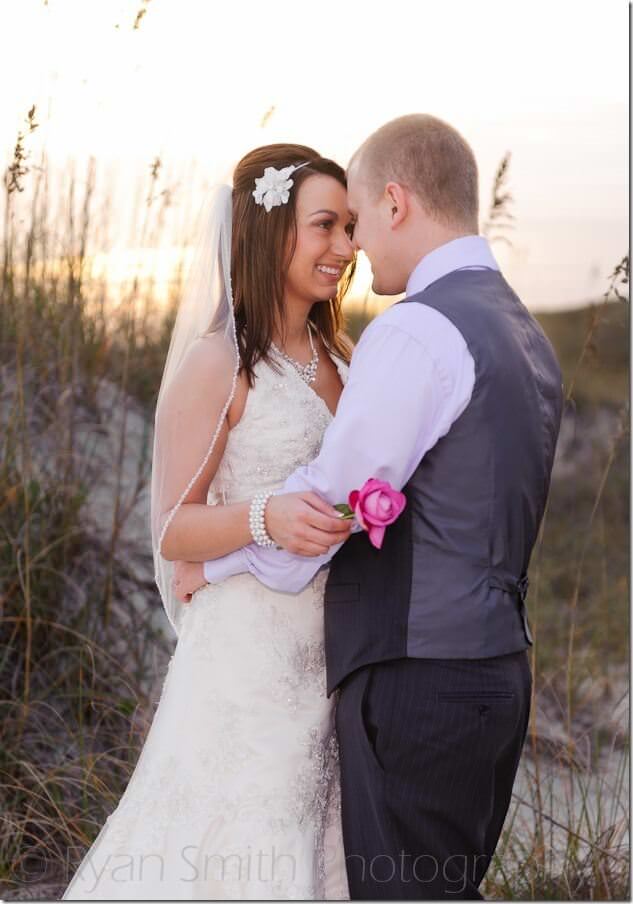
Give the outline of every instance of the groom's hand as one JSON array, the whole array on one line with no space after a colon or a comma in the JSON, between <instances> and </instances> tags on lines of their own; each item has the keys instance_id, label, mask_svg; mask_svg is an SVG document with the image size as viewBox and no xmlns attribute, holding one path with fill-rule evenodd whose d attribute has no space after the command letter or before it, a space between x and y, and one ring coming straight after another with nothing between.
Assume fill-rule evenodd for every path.
<instances>
[{"instance_id":1,"label":"groom's hand","mask_svg":"<svg viewBox=\"0 0 633 904\"><path fill-rule=\"evenodd\" d=\"M313 492L302 492L271 496L266 506L265 521L267 532L276 543L291 553L306 556L317 556L328 552L331 546L344 542L350 535L354 523L349 520L342 520L336 510Z\"/></svg>"},{"instance_id":2,"label":"groom's hand","mask_svg":"<svg viewBox=\"0 0 633 904\"><path fill-rule=\"evenodd\" d=\"M207 583L204 576L203 563L176 561L174 564L174 570L172 580L172 589L176 597L180 602L187 603L191 602L192 597L195 592Z\"/></svg>"}]
</instances>

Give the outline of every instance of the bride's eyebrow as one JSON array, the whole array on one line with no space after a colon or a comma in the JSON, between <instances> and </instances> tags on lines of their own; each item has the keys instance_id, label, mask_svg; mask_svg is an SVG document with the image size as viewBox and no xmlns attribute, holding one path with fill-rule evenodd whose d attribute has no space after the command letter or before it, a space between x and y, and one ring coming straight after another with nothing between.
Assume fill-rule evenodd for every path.
<instances>
[{"instance_id":1,"label":"bride's eyebrow","mask_svg":"<svg viewBox=\"0 0 633 904\"><path fill-rule=\"evenodd\" d=\"M320 214L327 214L334 218L334 219L338 219L338 214L334 211L326 209L320 209L310 214L310 216L314 216Z\"/></svg>"}]
</instances>

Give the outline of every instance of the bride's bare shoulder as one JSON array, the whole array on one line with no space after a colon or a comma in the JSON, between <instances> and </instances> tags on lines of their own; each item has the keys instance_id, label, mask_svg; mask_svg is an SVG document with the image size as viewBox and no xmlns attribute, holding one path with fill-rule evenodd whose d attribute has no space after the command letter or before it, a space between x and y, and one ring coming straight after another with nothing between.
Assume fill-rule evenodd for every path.
<instances>
[{"instance_id":1,"label":"bride's bare shoulder","mask_svg":"<svg viewBox=\"0 0 633 904\"><path fill-rule=\"evenodd\" d=\"M225 337L216 333L210 333L199 337L192 343L185 357L185 361L194 367L209 371L228 370L232 373L236 362L236 349L232 342Z\"/></svg>"},{"instance_id":2,"label":"bride's bare shoulder","mask_svg":"<svg viewBox=\"0 0 633 904\"><path fill-rule=\"evenodd\" d=\"M234 346L223 337L216 334L208 334L194 340L187 351L179 368L179 374L188 381L204 380L209 386L208 381L224 383L225 382L231 383L236 363L236 352Z\"/></svg>"},{"instance_id":3,"label":"bride's bare shoulder","mask_svg":"<svg viewBox=\"0 0 633 904\"><path fill-rule=\"evenodd\" d=\"M179 409L183 406L200 406L205 409L213 409L225 400L231 389L235 369L236 353L234 348L222 337L215 335L205 335L194 340L187 350L163 398L171 404L175 403Z\"/></svg>"},{"instance_id":4,"label":"bride's bare shoulder","mask_svg":"<svg viewBox=\"0 0 633 904\"><path fill-rule=\"evenodd\" d=\"M236 351L234 346L221 336L210 334L198 339L193 343L182 365L183 372L186 373L186 387L181 387L189 392L198 391L203 393L209 406L215 407L225 401L231 391L236 361ZM228 413L227 420L230 430L238 423L244 411L249 388L249 383L243 370L238 374L233 397Z\"/></svg>"}]
</instances>

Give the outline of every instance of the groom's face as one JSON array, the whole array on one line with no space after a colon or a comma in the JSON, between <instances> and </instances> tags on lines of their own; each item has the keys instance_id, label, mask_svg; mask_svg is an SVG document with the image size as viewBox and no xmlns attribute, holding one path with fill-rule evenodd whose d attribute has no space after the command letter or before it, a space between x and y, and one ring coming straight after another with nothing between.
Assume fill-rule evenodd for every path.
<instances>
[{"instance_id":1,"label":"groom's face","mask_svg":"<svg viewBox=\"0 0 633 904\"><path fill-rule=\"evenodd\" d=\"M348 195L348 208L354 222L353 240L355 248L364 251L371 265L373 275L372 290L378 295L393 295L402 291L397 267L391 258L396 250L392 248L393 239L389 199L385 195L376 198L375 193L365 180L361 169L358 163L353 163L347 173Z\"/></svg>"}]
</instances>

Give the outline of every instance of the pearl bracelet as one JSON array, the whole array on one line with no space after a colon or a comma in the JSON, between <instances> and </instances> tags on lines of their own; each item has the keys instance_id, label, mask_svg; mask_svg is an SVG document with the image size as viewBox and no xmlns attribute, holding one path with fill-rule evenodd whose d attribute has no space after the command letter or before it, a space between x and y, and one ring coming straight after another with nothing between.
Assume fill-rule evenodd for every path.
<instances>
[{"instance_id":1,"label":"pearl bracelet","mask_svg":"<svg viewBox=\"0 0 633 904\"><path fill-rule=\"evenodd\" d=\"M249 514L249 523L251 534L255 543L261 547L276 547L275 543L269 535L266 529L265 520L265 511L268 500L274 494L261 492L255 495L251 503Z\"/></svg>"}]
</instances>

